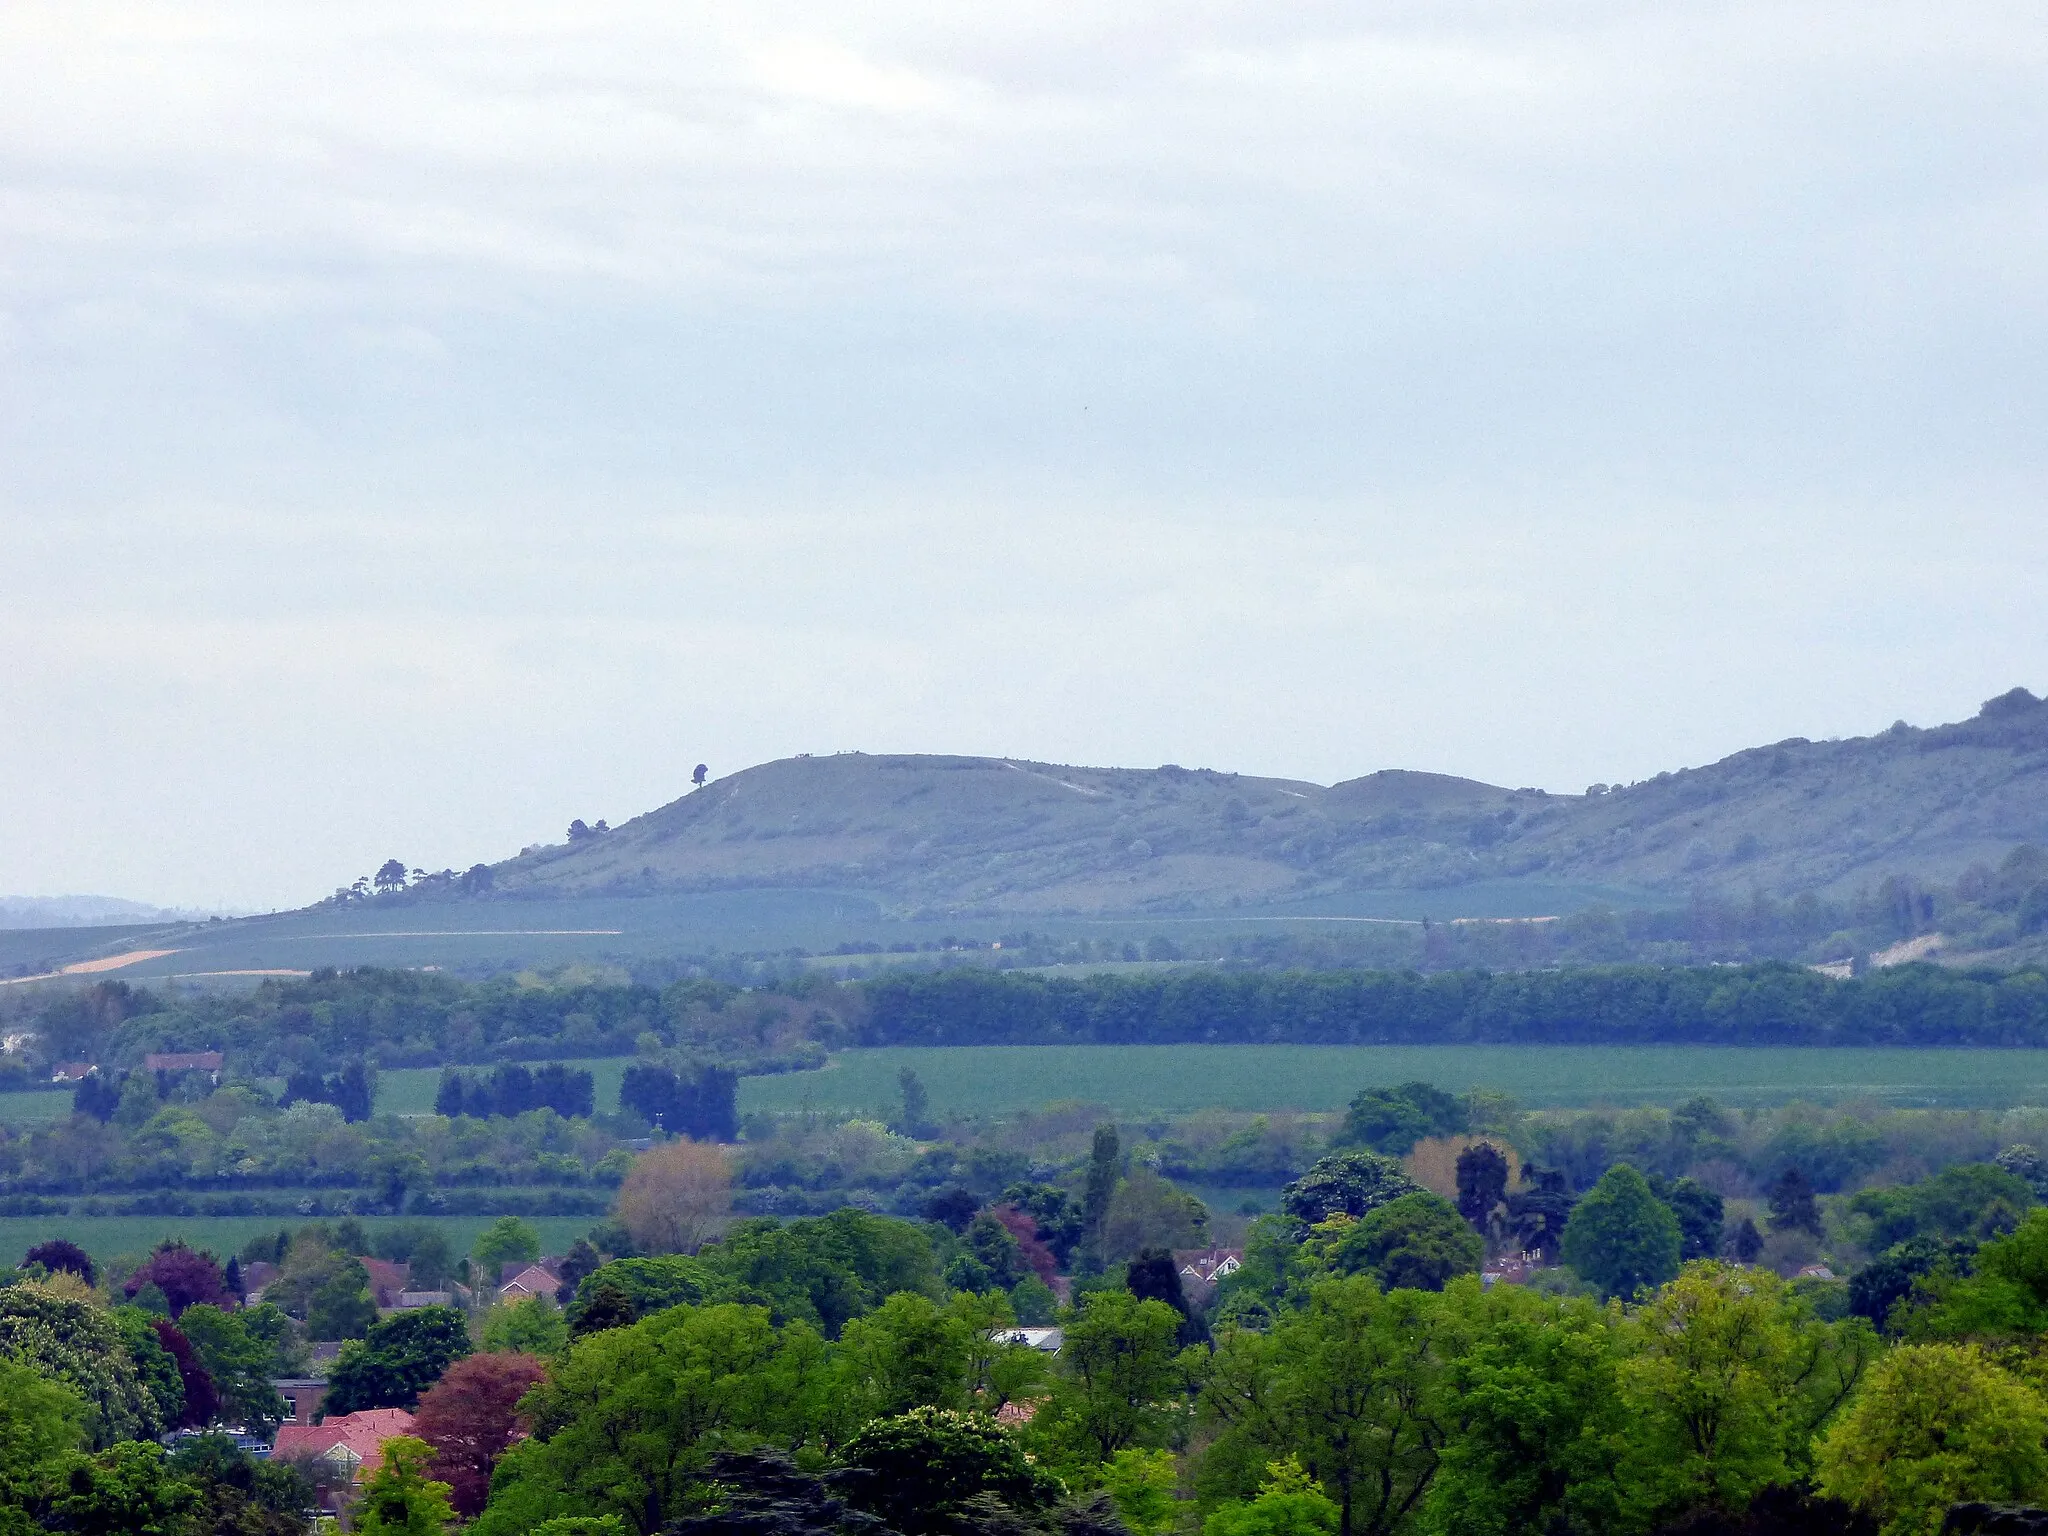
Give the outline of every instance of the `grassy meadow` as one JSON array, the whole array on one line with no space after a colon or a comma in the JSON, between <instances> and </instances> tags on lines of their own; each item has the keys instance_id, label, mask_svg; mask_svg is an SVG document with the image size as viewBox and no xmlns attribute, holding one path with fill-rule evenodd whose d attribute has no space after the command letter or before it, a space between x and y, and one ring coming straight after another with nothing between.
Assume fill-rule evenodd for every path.
<instances>
[{"instance_id":1,"label":"grassy meadow","mask_svg":"<svg viewBox=\"0 0 2048 1536\"><path fill-rule=\"evenodd\" d=\"M81 1245L99 1261L126 1254L144 1254L168 1236L225 1257L257 1235L301 1226L304 1217L111 1216L107 1217L42 1217L0 1217L0 1266L15 1267L29 1248L51 1237L64 1237ZM540 1235L544 1251L557 1254L590 1229L594 1217L523 1217ZM457 1253L466 1252L479 1234L497 1218L490 1216L458 1216L434 1218ZM417 1221L425 1218L368 1216L357 1218L371 1234L398 1221Z\"/></svg>"}]
</instances>

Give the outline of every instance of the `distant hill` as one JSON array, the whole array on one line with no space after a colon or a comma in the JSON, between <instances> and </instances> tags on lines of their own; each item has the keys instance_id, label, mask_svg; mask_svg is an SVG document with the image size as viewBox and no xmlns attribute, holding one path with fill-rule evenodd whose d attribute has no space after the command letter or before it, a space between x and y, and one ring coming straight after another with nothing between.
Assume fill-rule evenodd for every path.
<instances>
[{"instance_id":1,"label":"distant hill","mask_svg":"<svg viewBox=\"0 0 2048 1536\"><path fill-rule=\"evenodd\" d=\"M585 897L773 887L867 892L897 914L1150 912L1286 903L1362 890L1437 889L1481 881L1581 882L1672 895L1703 888L1842 895L1898 872L1947 882L1974 864L1995 864L2019 843L2048 844L2048 703L2016 688L1962 723L1824 743L1794 738L1635 784L1563 796L1411 770L1387 770L1330 786L1169 765L1152 769L1081 768L1016 759L852 753L774 761L711 783L615 829L527 852L492 868L496 893Z\"/></svg>"},{"instance_id":2,"label":"distant hill","mask_svg":"<svg viewBox=\"0 0 2048 1536\"><path fill-rule=\"evenodd\" d=\"M74 895L39 897L0 895L0 930L32 930L146 924L200 920L214 914L170 909L121 898L96 895Z\"/></svg>"}]
</instances>

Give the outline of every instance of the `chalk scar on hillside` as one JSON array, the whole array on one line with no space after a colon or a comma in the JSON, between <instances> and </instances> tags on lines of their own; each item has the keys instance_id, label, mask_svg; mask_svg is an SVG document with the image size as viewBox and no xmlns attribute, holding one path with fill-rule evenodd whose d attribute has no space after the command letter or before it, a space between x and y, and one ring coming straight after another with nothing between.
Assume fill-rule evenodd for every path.
<instances>
[{"instance_id":1,"label":"chalk scar on hillside","mask_svg":"<svg viewBox=\"0 0 2048 1536\"><path fill-rule=\"evenodd\" d=\"M177 948L133 951L70 964L53 971L25 977L0 978L0 985L33 982L71 975L94 974L118 969L181 952Z\"/></svg>"},{"instance_id":2,"label":"chalk scar on hillside","mask_svg":"<svg viewBox=\"0 0 2048 1536\"><path fill-rule=\"evenodd\" d=\"M1004 760L1004 766L1027 776L1039 778L1059 785L1089 798L1110 798L1108 792L1091 788L1058 778L1054 776L1025 769L1015 763Z\"/></svg>"}]
</instances>

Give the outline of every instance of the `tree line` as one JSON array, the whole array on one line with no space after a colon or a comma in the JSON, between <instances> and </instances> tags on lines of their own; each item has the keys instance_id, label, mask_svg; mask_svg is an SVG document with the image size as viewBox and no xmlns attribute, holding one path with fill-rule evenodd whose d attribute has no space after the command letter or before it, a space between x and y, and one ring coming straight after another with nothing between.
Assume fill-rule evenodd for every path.
<instances>
[{"instance_id":1,"label":"tree line","mask_svg":"<svg viewBox=\"0 0 2048 1536\"><path fill-rule=\"evenodd\" d=\"M1782 961L1738 967L1645 967L1500 973L1461 971L1220 972L1193 970L1134 976L1049 977L968 969L891 975L863 985L868 1009L859 1026L861 1044L903 1046L1086 1043L1506 1043L1975 1046L2048 1046L2048 974L2032 969L2006 973L1907 965L1842 980Z\"/></svg>"}]
</instances>

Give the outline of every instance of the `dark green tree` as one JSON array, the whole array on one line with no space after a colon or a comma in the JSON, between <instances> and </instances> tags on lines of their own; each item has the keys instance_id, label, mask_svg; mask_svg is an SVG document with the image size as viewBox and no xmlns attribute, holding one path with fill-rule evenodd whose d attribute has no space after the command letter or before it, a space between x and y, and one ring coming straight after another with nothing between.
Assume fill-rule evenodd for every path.
<instances>
[{"instance_id":1,"label":"dark green tree","mask_svg":"<svg viewBox=\"0 0 2048 1536\"><path fill-rule=\"evenodd\" d=\"M1822 1236L1822 1223L1812 1186L1797 1166L1788 1166L1771 1186L1766 1197L1773 1231L1804 1231L1816 1237Z\"/></svg>"},{"instance_id":2,"label":"dark green tree","mask_svg":"<svg viewBox=\"0 0 2048 1536\"><path fill-rule=\"evenodd\" d=\"M837 1483L847 1498L907 1536L934 1536L958 1530L971 1504L985 1522L983 1500L994 1499L1002 1509L1026 1517L1051 1507L1063 1492L1058 1481L1033 1466L1015 1439L988 1416L922 1407L868 1424L846 1447L841 1459L847 1472Z\"/></svg>"},{"instance_id":3,"label":"dark green tree","mask_svg":"<svg viewBox=\"0 0 2048 1536\"><path fill-rule=\"evenodd\" d=\"M1457 1207L1460 1214L1476 1232L1484 1233L1492 1213L1505 1200L1509 1178L1509 1167L1506 1157L1490 1143L1478 1142L1460 1152L1456 1163L1457 1185Z\"/></svg>"},{"instance_id":4,"label":"dark green tree","mask_svg":"<svg viewBox=\"0 0 2048 1536\"><path fill-rule=\"evenodd\" d=\"M1368 1152L1349 1152L1324 1157L1282 1191L1281 1210L1296 1221L1298 1234L1336 1214L1361 1217L1379 1206L1421 1189L1391 1158Z\"/></svg>"},{"instance_id":5,"label":"dark green tree","mask_svg":"<svg viewBox=\"0 0 2048 1536\"><path fill-rule=\"evenodd\" d=\"M1679 1273L1681 1237L1678 1221L1669 1208L1655 1198L1643 1176L1627 1164L1615 1164L1574 1208L1562 1238L1563 1261L1605 1295L1629 1297L1642 1287L1662 1285Z\"/></svg>"},{"instance_id":6,"label":"dark green tree","mask_svg":"<svg viewBox=\"0 0 2048 1536\"><path fill-rule=\"evenodd\" d=\"M415 1408L420 1394L436 1382L451 1363L471 1353L466 1317L457 1307L431 1306L399 1312L371 1327L361 1341L345 1346L330 1372L324 1410L329 1414L344 1414L364 1409L394 1407Z\"/></svg>"},{"instance_id":7,"label":"dark green tree","mask_svg":"<svg viewBox=\"0 0 2048 1536\"><path fill-rule=\"evenodd\" d=\"M1470 1122L1463 1102L1425 1082L1412 1081L1393 1088L1373 1088L1362 1091L1351 1102L1338 1137L1339 1143L1397 1157L1405 1155L1423 1138L1464 1133Z\"/></svg>"},{"instance_id":8,"label":"dark green tree","mask_svg":"<svg viewBox=\"0 0 2048 1536\"><path fill-rule=\"evenodd\" d=\"M1404 1288L1440 1291L1449 1280L1460 1274L1477 1274L1484 1259L1484 1244L1449 1202L1429 1191L1417 1191L1377 1207L1347 1228L1329 1247L1325 1261L1335 1273L1372 1275L1385 1289Z\"/></svg>"}]
</instances>

